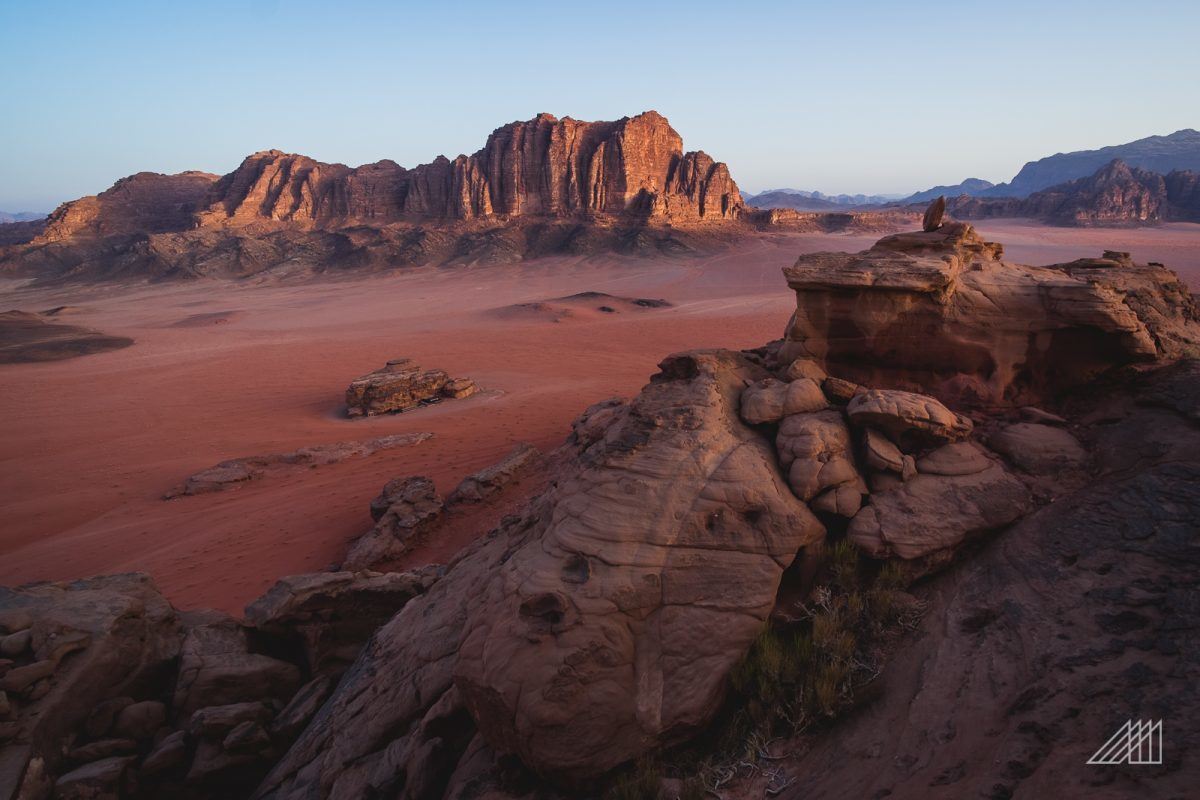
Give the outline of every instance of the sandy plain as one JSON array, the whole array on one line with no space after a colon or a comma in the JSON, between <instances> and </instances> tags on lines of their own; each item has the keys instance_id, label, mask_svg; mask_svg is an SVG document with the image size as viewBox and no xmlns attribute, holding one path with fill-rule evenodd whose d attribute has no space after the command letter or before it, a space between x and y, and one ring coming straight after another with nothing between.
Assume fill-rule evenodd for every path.
<instances>
[{"instance_id":1,"label":"sandy plain","mask_svg":"<svg viewBox=\"0 0 1200 800\"><path fill-rule=\"evenodd\" d=\"M751 239L712 256L650 260L618 257L552 258L519 264L417 269L381 276L315 281L294 279L30 288L11 281L0 285L0 309L40 310L71 305L70 322L136 340L129 348L51 363L0 365L0 585L124 571L149 571L176 606L212 606L236 613L283 575L320 570L341 560L349 540L371 527L368 504L390 477L427 474L445 494L469 473L495 462L522 440L547 450L563 441L576 414L598 399L635 394L667 353L702 347L755 347L781 335L794 303L779 271L803 251L864 249L877 235L790 234ZM1138 261L1161 261L1200 288L1200 225L1182 224L1131 230L1053 228L1022 220L994 220L978 225L987 238L1005 243L1008 259L1039 265L1099 254L1104 249L1130 250ZM165 501L161 496L188 475L226 459L420 430L436 434L424 443L253 482L225 492ZM484 393L399 415L351 421L342 414L342 394L349 380L402 355L477 381ZM406 564L442 562L492 521L481 514L409 554ZM598 310L605 300L554 302L580 292L668 300L669 308Z\"/></svg>"}]
</instances>

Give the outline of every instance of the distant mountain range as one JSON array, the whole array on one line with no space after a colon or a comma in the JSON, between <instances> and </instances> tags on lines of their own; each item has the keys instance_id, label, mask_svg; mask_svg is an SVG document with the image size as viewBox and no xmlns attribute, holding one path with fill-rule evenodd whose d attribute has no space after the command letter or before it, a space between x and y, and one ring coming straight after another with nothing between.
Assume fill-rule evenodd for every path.
<instances>
[{"instance_id":1,"label":"distant mountain range","mask_svg":"<svg viewBox=\"0 0 1200 800\"><path fill-rule=\"evenodd\" d=\"M17 222L27 222L39 220L47 216L45 213L37 212L10 212L0 211L0 224L7 224Z\"/></svg>"},{"instance_id":2,"label":"distant mountain range","mask_svg":"<svg viewBox=\"0 0 1200 800\"><path fill-rule=\"evenodd\" d=\"M743 196L744 201L749 205L762 208L787 208L810 211L834 210L873 205L881 205L897 199L903 195L884 195L846 194L830 195L817 191L809 191L787 188L781 188Z\"/></svg>"},{"instance_id":3,"label":"distant mountain range","mask_svg":"<svg viewBox=\"0 0 1200 800\"><path fill-rule=\"evenodd\" d=\"M1184 129L1168 135L1148 137L1131 142L1096 149L1057 154L1026 163L1010 182L994 185L978 179L969 179L955 186L940 186L909 196L902 202L909 203L929 201L940 195L955 197L963 194L981 197L1005 197L1026 198L1032 194L1077 179L1086 178L1116 159L1130 166L1165 175L1175 170L1200 171L1200 130Z\"/></svg>"},{"instance_id":4,"label":"distant mountain range","mask_svg":"<svg viewBox=\"0 0 1200 800\"><path fill-rule=\"evenodd\" d=\"M1075 179L1032 193L1024 198L1004 197L994 198L960 195L948 199L948 208L954 216L966 219L993 217L1027 217L1062 226L1132 226L1174 221L1200 221L1200 171L1173 170L1165 175L1130 165L1119 159L1114 159L1089 176Z\"/></svg>"}]
</instances>

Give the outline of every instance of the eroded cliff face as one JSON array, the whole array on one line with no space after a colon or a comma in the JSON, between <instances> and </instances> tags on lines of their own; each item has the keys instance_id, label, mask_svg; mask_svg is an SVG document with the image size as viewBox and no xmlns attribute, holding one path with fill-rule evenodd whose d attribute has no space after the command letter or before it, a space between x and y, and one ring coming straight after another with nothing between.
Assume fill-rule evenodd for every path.
<instances>
[{"instance_id":1,"label":"eroded cliff face","mask_svg":"<svg viewBox=\"0 0 1200 800\"><path fill-rule=\"evenodd\" d=\"M196 221L201 226L286 222L309 227L334 227L359 223L385 223L419 219L466 221L490 217L622 215L632 212L662 221L684 223L737 218L744 205L727 168L701 152L684 153L681 137L662 116L652 111L613 122L587 122L541 114L531 120L511 123L495 130L479 152L451 160L443 157L409 170L388 160L352 169L274 150L252 154L234 171L216 183Z\"/></svg>"}]
</instances>

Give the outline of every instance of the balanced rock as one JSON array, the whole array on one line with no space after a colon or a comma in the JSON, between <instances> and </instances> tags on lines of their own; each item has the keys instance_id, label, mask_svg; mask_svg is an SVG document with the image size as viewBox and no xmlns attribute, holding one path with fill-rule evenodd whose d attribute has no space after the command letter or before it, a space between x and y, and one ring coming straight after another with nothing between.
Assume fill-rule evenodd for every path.
<instances>
[{"instance_id":1,"label":"balanced rock","mask_svg":"<svg viewBox=\"0 0 1200 800\"><path fill-rule=\"evenodd\" d=\"M939 196L931 203L925 212L923 217L922 226L924 232L933 232L941 227L946 208L945 196Z\"/></svg>"},{"instance_id":2,"label":"balanced rock","mask_svg":"<svg viewBox=\"0 0 1200 800\"><path fill-rule=\"evenodd\" d=\"M946 443L963 439L970 435L973 429L971 420L951 411L935 398L909 392L894 390L869 390L855 396L847 406L847 414L851 422L857 425L874 428L884 432L903 449L911 449L922 445Z\"/></svg>"}]
</instances>

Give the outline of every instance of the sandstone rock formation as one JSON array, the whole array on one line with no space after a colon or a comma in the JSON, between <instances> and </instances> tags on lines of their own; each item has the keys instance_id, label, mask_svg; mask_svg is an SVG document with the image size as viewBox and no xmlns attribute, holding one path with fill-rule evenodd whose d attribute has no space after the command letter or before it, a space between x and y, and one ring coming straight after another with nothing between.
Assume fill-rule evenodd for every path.
<instances>
[{"instance_id":1,"label":"sandstone rock formation","mask_svg":"<svg viewBox=\"0 0 1200 800\"><path fill-rule=\"evenodd\" d=\"M617 414L612 403L590 412L577 430L578 464L518 518L512 518L457 560L444 578L379 631L357 668L343 681L317 726L309 729L260 790L264 797L294 797L310 792L350 796L386 786L398 794L416 793L407 783L430 770L431 747L440 764L454 765L466 751L471 729L455 742L432 739L441 719L474 720L486 743L516 754L531 768L564 782L587 780L659 743L676 741L705 725L722 700L725 672L754 637L771 608L779 576L800 550L823 537L823 529L783 482L768 438L739 422L736 411L744 380L764 377L763 370L738 354L715 352L672 356L640 397ZM398 722L425 720L396 737ZM369 725L346 725L370 708ZM394 676L384 684L370 678L381 671Z\"/></svg>"},{"instance_id":2,"label":"sandstone rock formation","mask_svg":"<svg viewBox=\"0 0 1200 800\"><path fill-rule=\"evenodd\" d=\"M460 399L474 394L478 389L473 381L464 378L452 379L445 371L436 369L424 371L411 359L404 358L390 361L382 368L352 381L345 393L348 416L355 417L407 411L420 405L436 402L443 398Z\"/></svg>"},{"instance_id":3,"label":"sandstone rock formation","mask_svg":"<svg viewBox=\"0 0 1200 800\"><path fill-rule=\"evenodd\" d=\"M360 570L371 568L401 555L416 541L437 527L441 520L445 505L431 480L423 475L392 480L384 488L380 496L371 502L372 517L377 521L373 529L354 542L343 564L347 569Z\"/></svg>"},{"instance_id":4,"label":"sandstone rock formation","mask_svg":"<svg viewBox=\"0 0 1200 800\"><path fill-rule=\"evenodd\" d=\"M938 196L929 206L924 215L922 222L922 227L924 232L932 232L937 230L942 224L946 209L946 202L944 196Z\"/></svg>"},{"instance_id":5,"label":"sandstone rock formation","mask_svg":"<svg viewBox=\"0 0 1200 800\"><path fill-rule=\"evenodd\" d=\"M174 175L142 172L119 180L109 189L97 195L62 204L49 216L43 232L34 241L36 245L58 242L74 237L103 237L113 235L145 234L180 230L191 227L194 214L205 199L219 176L201 172L190 171Z\"/></svg>"},{"instance_id":6,"label":"sandstone rock formation","mask_svg":"<svg viewBox=\"0 0 1200 800\"><path fill-rule=\"evenodd\" d=\"M1194 302L1172 273L1158 266L1081 264L1032 267L1003 261L1001 246L983 241L968 224L953 222L935 231L888 236L862 254L817 253L804 256L783 272L797 295L797 311L788 327L783 358L812 357L832 374L878 388L915 389L944 399L986 405L1026 403L1082 383L1113 366L1180 355L1182 341L1195 335L1182 333L1197 318Z\"/></svg>"},{"instance_id":7,"label":"sandstone rock formation","mask_svg":"<svg viewBox=\"0 0 1200 800\"><path fill-rule=\"evenodd\" d=\"M464 478L446 500L449 506L482 502L498 494L508 485L537 467L542 458L542 454L538 449L527 443L520 443L500 461Z\"/></svg>"},{"instance_id":8,"label":"sandstone rock formation","mask_svg":"<svg viewBox=\"0 0 1200 800\"><path fill-rule=\"evenodd\" d=\"M366 457L378 451L417 444L433 437L430 431L391 435L363 441L348 441L306 447L287 453L245 457L227 460L189 476L183 483L164 494L164 499L203 494L221 491L276 474L284 474L297 467L311 468L338 462L351 458Z\"/></svg>"}]
</instances>

